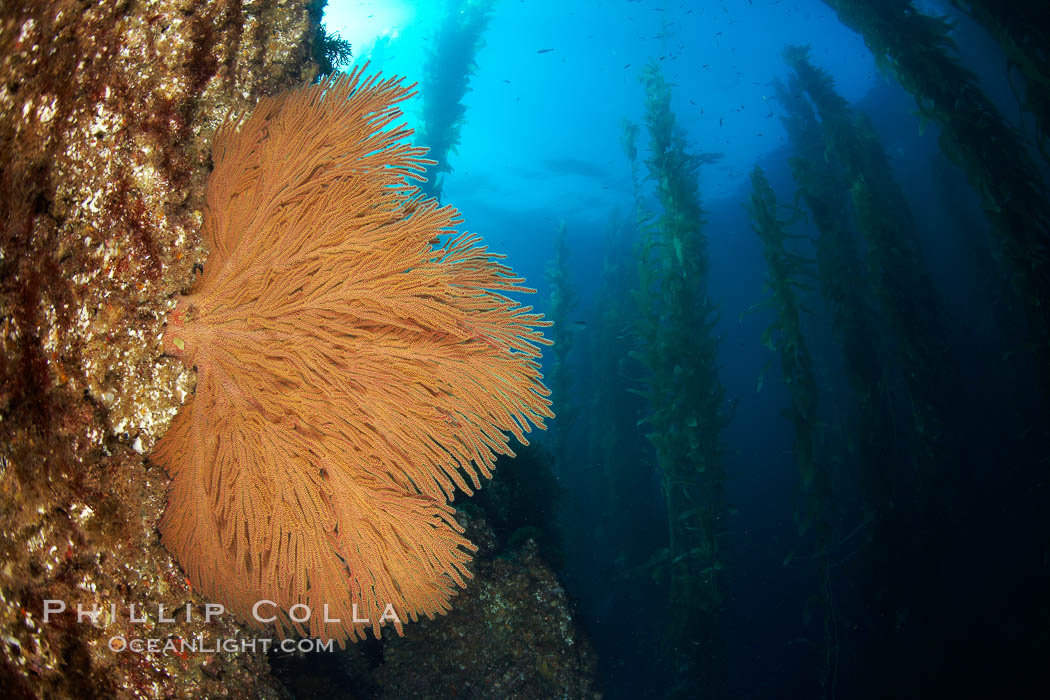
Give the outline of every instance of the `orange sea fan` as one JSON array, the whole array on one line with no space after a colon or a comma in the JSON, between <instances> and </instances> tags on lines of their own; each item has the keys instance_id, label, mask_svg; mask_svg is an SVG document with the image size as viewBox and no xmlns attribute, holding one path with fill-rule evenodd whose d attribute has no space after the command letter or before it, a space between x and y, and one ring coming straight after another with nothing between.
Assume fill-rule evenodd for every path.
<instances>
[{"instance_id":1,"label":"orange sea fan","mask_svg":"<svg viewBox=\"0 0 1050 700\"><path fill-rule=\"evenodd\" d=\"M248 118L229 121L216 133L202 236L210 252L203 274L170 314L163 347L197 369L197 387L151 455L172 476L168 507L160 523L163 542L183 566L195 589L252 623L252 606L261 599L278 603L278 628L340 641L365 635L351 613L370 618L376 634L383 609L389 602L402 620L445 612L456 585L464 586L471 549L448 504L457 488L469 494L493 468L496 454L510 454L508 431L524 443L525 433L551 415L538 364L542 317L504 295L530 291L471 234L454 235L457 210L420 199L412 182L426 166L425 150L405 144L410 129L392 126L411 88L357 72L261 101ZM293 623L287 612L298 603L310 607L310 621ZM323 607L341 623L323 623Z\"/></svg>"}]
</instances>

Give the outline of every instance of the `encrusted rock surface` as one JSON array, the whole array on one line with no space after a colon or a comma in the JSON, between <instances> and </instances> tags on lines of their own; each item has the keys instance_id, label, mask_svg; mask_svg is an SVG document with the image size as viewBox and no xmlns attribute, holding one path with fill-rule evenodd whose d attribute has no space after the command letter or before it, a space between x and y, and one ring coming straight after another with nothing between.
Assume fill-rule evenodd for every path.
<instances>
[{"instance_id":1,"label":"encrusted rock surface","mask_svg":"<svg viewBox=\"0 0 1050 700\"><path fill-rule=\"evenodd\" d=\"M459 514L469 536L480 548L472 567L475 577L453 600L451 613L405 627L404 638L388 633L378 642L370 640L333 655L318 654L278 659L275 672L300 699L385 700L416 698L446 698L526 700L557 698L576 700L601 698L596 688L596 657L589 642L576 625L569 597L531 539L516 549L496 554L494 535L484 521Z\"/></svg>"},{"instance_id":2,"label":"encrusted rock surface","mask_svg":"<svg viewBox=\"0 0 1050 700\"><path fill-rule=\"evenodd\" d=\"M234 636L240 630L228 616L223 624L154 624L131 625L120 611L116 621L78 624L71 614L44 625L41 608L46 597L88 605L166 604L168 610L199 603L155 535L168 479L142 459L176 411L194 379L174 361L161 357L159 335L172 295L192 281L194 265L205 259L198 235L213 130L228 112L250 108L260 95L274 93L313 78L311 57L321 9L317 0L141 1L9 0L0 4L0 636L0 684L6 697L265 697L279 694L261 653L205 655L113 653L106 646L111 636L179 638Z\"/></svg>"},{"instance_id":3,"label":"encrusted rock surface","mask_svg":"<svg viewBox=\"0 0 1050 700\"><path fill-rule=\"evenodd\" d=\"M597 661L588 641L581 635L574 622L568 597L550 568L540 559L535 542L529 539L521 549L511 554L478 562L473 583L455 599L453 609L446 617L423 621L404 638L391 639L384 650L382 666L374 674L382 698L503 698L507 700L528 700L536 698L582 699L599 697L593 684Z\"/></svg>"}]
</instances>

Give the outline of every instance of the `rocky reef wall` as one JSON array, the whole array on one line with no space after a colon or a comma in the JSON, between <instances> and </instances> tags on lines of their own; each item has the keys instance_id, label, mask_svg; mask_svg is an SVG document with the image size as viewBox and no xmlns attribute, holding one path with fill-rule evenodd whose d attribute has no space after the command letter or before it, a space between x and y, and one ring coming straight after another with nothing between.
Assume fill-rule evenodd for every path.
<instances>
[{"instance_id":1,"label":"rocky reef wall","mask_svg":"<svg viewBox=\"0 0 1050 700\"><path fill-rule=\"evenodd\" d=\"M0 4L0 635L0 682L7 696L150 697L278 696L263 653L183 654L115 653L108 647L111 637L212 638L237 636L237 623L228 616L219 624L157 622L155 606L199 612L201 605L157 537L155 526L164 506L167 477L142 459L174 414L194 379L172 359L161 357L160 332L173 295L193 278L193 268L206 258L198 237L212 133L228 112L249 109L257 99L313 78L322 4L315 0L90 2L40 0ZM71 612L44 622L44 599L107 606L98 624L79 622ZM131 623L127 609L131 603L152 605L151 623ZM116 604L117 618L109 619L108 605Z\"/></svg>"}]
</instances>

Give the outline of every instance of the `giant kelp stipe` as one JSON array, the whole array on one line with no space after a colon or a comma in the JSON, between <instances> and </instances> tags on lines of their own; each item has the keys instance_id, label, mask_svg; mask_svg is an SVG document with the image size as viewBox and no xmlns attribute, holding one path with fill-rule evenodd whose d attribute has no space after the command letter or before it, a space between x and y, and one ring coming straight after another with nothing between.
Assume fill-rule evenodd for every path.
<instances>
[{"instance_id":1,"label":"giant kelp stipe","mask_svg":"<svg viewBox=\"0 0 1050 700\"><path fill-rule=\"evenodd\" d=\"M704 698L1050 698L1050 314L1050 160L1048 154L1050 8L1034 0L726 0L716 3L431 0L79 3L20 0L0 5L0 679L5 697Z\"/></svg>"}]
</instances>

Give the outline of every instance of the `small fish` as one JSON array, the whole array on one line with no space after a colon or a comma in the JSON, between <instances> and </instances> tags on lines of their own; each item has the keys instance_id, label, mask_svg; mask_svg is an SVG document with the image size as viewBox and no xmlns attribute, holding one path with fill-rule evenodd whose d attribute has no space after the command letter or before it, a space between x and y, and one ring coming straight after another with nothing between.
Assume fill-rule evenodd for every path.
<instances>
[{"instance_id":1,"label":"small fish","mask_svg":"<svg viewBox=\"0 0 1050 700\"><path fill-rule=\"evenodd\" d=\"M543 49L537 50L537 54L542 54L554 51L556 49L552 48L547 48Z\"/></svg>"}]
</instances>

